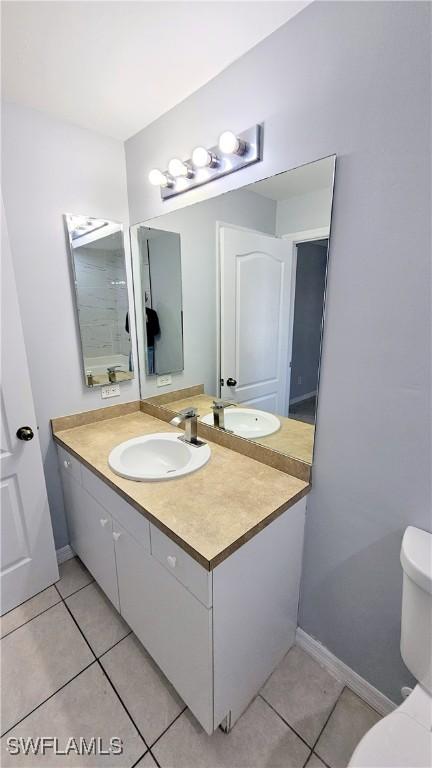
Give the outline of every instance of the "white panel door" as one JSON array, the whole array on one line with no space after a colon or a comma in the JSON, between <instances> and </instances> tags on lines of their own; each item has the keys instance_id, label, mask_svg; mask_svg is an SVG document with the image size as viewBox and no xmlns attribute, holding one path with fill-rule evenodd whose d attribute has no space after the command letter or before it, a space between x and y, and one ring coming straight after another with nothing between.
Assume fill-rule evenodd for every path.
<instances>
[{"instance_id":1,"label":"white panel door","mask_svg":"<svg viewBox=\"0 0 432 768\"><path fill-rule=\"evenodd\" d=\"M221 280L221 374L224 384L221 388L221 397L274 413L284 414L286 410L289 335L293 252L293 244L289 241L251 230L221 226L220 231Z\"/></svg>"},{"instance_id":2,"label":"white panel door","mask_svg":"<svg viewBox=\"0 0 432 768\"><path fill-rule=\"evenodd\" d=\"M1 222L1 364L2 371L1 394L1 443L0 447L1 527L1 614L5 613L59 579L40 448L21 323L4 212L2 203ZM19 439L16 432L22 427L29 427L30 431L20 432L21 436L31 439Z\"/></svg>"}]
</instances>

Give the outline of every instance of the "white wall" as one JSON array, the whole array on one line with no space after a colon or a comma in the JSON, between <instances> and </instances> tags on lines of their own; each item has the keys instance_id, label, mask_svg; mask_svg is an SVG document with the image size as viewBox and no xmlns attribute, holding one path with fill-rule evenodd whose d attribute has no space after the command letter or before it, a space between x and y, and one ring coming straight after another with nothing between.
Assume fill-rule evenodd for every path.
<instances>
[{"instance_id":1,"label":"white wall","mask_svg":"<svg viewBox=\"0 0 432 768\"><path fill-rule=\"evenodd\" d=\"M216 393L217 371L216 326L217 292L216 225L218 221L253 228L273 234L275 229L276 202L249 191L242 191L220 196L205 203L176 211L168 215L145 222L147 226L180 233L181 241L184 342L184 371L173 375L173 384L157 391L155 377L146 376L142 365L142 391L144 396L203 383L207 393Z\"/></svg>"},{"instance_id":2,"label":"white wall","mask_svg":"<svg viewBox=\"0 0 432 768\"><path fill-rule=\"evenodd\" d=\"M407 523L431 529L430 462L430 174L430 4L421 2L370 2L314 3L186 100L127 142L126 153L131 220L136 222L336 152L337 159L326 317L312 494L308 497L308 507L300 617L301 626L368 680L397 701L401 686L411 679L400 658L399 641L402 575L399 560L400 539ZM163 204L146 180L150 167L163 167L173 155L188 157L194 144L213 145L222 129L242 130L259 121L265 122L264 162Z\"/></svg>"},{"instance_id":3,"label":"white wall","mask_svg":"<svg viewBox=\"0 0 432 768\"><path fill-rule=\"evenodd\" d=\"M318 228L328 227L331 216L332 196L332 187L324 189L319 189L300 195L293 195L285 200L277 201L276 224L276 234L279 235Z\"/></svg>"},{"instance_id":4,"label":"white wall","mask_svg":"<svg viewBox=\"0 0 432 768\"><path fill-rule=\"evenodd\" d=\"M101 401L100 389L90 390L84 387L79 345L79 335L74 306L74 294L62 214L66 212L106 218L124 223L127 236L128 215L123 145L119 142L56 120L35 111L9 104L4 107L2 122L3 140L2 187L25 337L56 545L60 547L68 542L55 449L50 433L49 420L53 417L138 398L138 380L121 384L121 397L114 400Z\"/></svg>"}]
</instances>

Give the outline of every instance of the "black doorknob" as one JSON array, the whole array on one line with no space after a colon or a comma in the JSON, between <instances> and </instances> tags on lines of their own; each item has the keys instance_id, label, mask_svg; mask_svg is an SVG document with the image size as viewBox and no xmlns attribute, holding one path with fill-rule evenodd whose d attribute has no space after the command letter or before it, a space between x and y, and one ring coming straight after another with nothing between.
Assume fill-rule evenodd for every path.
<instances>
[{"instance_id":1,"label":"black doorknob","mask_svg":"<svg viewBox=\"0 0 432 768\"><path fill-rule=\"evenodd\" d=\"M237 385L237 381L231 377L229 377L226 382L226 385L230 387L233 387Z\"/></svg>"},{"instance_id":2,"label":"black doorknob","mask_svg":"<svg viewBox=\"0 0 432 768\"><path fill-rule=\"evenodd\" d=\"M25 441L29 441L33 439L34 435L33 430L28 426L24 426L22 427L21 427L17 430L16 435L19 439Z\"/></svg>"}]
</instances>

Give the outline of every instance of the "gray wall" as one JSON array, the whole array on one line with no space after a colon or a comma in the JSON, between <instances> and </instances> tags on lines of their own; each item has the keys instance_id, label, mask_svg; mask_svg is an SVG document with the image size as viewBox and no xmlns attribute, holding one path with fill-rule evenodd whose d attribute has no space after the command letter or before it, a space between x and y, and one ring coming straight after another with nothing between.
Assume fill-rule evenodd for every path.
<instances>
[{"instance_id":1,"label":"gray wall","mask_svg":"<svg viewBox=\"0 0 432 768\"><path fill-rule=\"evenodd\" d=\"M318 380L318 372L320 356L321 330L327 256L327 245L312 242L297 245L297 256L294 311L290 397L290 401L316 391Z\"/></svg>"},{"instance_id":2,"label":"gray wall","mask_svg":"<svg viewBox=\"0 0 432 768\"><path fill-rule=\"evenodd\" d=\"M68 543L68 538L55 447L51 437L49 420L53 417L135 399L138 395L138 380L121 384L121 397L109 401L101 400L100 389L90 390L84 386L80 354L79 333L74 306L74 294L62 214L66 212L106 218L124 223L127 234L128 216L124 154L122 143L53 119L39 112L9 104L4 106L2 117L2 188L27 351L56 546L61 547Z\"/></svg>"},{"instance_id":3,"label":"gray wall","mask_svg":"<svg viewBox=\"0 0 432 768\"><path fill-rule=\"evenodd\" d=\"M400 697L400 686L410 680L399 653L401 582L398 548L407 523L431 529L429 415L430 374L429 259L430 232L429 145L429 4L412 2L318 2L310 6L193 95L126 143L130 219L135 222L332 153L338 154L327 307L312 493L309 497L299 624L366 679L397 701ZM200 142L211 146L222 129L241 130L259 121L265 121L264 162L162 205L146 178L151 167L164 166L172 155L188 156L192 147Z\"/></svg>"}]
</instances>

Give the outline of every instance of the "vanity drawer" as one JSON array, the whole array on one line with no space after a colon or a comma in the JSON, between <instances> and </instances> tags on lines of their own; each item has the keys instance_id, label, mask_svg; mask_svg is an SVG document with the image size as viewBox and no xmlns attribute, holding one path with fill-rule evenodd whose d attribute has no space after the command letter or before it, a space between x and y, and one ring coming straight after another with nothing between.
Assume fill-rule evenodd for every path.
<instances>
[{"instance_id":1,"label":"vanity drawer","mask_svg":"<svg viewBox=\"0 0 432 768\"><path fill-rule=\"evenodd\" d=\"M119 495L83 465L81 469L82 475L82 482L83 486L110 514L116 520L131 534L146 551L150 552L150 525L147 519L137 510L129 504Z\"/></svg>"},{"instance_id":2,"label":"vanity drawer","mask_svg":"<svg viewBox=\"0 0 432 768\"><path fill-rule=\"evenodd\" d=\"M212 607L212 574L204 568L168 537L152 524L151 527L151 548L153 556L179 581L207 607Z\"/></svg>"},{"instance_id":3,"label":"vanity drawer","mask_svg":"<svg viewBox=\"0 0 432 768\"><path fill-rule=\"evenodd\" d=\"M66 475L70 475L77 481L81 484L82 481L81 476L81 463L73 456L64 449L58 445L58 455L61 469Z\"/></svg>"}]
</instances>

